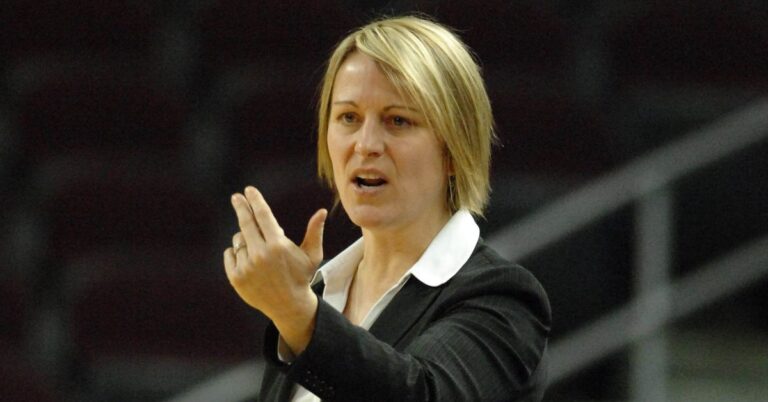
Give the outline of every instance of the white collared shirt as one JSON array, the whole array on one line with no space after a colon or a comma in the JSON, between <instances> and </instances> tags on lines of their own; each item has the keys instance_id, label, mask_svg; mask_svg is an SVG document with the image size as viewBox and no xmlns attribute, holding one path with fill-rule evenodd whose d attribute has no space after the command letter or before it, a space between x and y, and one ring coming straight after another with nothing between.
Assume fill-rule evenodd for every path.
<instances>
[{"instance_id":1,"label":"white collared shirt","mask_svg":"<svg viewBox=\"0 0 768 402\"><path fill-rule=\"evenodd\" d=\"M374 304L361 323L361 327L368 331L378 317L408 280L412 276L428 286L435 287L443 284L453 277L468 260L474 250L480 234L479 228L470 213L465 210L459 210L451 218L432 241L417 262ZM317 271L312 281L313 285L322 280L325 284L322 298L335 309L340 312L344 311L348 297L349 288L358 265L363 258L363 239L361 238L324 265ZM321 402L319 398L300 385L295 385L292 402ZM293 359L281 352L287 351L280 339L278 351L280 358L286 362Z\"/></svg>"}]
</instances>

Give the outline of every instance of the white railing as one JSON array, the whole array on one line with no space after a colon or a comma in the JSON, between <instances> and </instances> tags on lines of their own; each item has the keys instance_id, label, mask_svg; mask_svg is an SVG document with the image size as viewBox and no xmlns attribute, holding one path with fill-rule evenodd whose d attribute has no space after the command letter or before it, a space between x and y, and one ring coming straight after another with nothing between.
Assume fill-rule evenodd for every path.
<instances>
[{"instance_id":1,"label":"white railing","mask_svg":"<svg viewBox=\"0 0 768 402\"><path fill-rule=\"evenodd\" d=\"M670 283L660 285L637 296L630 303L615 310L550 347L550 382L555 383L597 361L637 341L643 340L673 320L683 317L711 303L726 297L759 280L768 277L768 236L764 236L713 262L706 264L687 276Z\"/></svg>"},{"instance_id":2,"label":"white railing","mask_svg":"<svg viewBox=\"0 0 768 402\"><path fill-rule=\"evenodd\" d=\"M261 379L264 367L264 361L251 360L242 363L198 385L193 387L171 399L165 402L209 402L213 401L230 402L238 402L246 400L252 400L260 388Z\"/></svg>"},{"instance_id":3,"label":"white railing","mask_svg":"<svg viewBox=\"0 0 768 402\"><path fill-rule=\"evenodd\" d=\"M628 204L636 202L637 271L635 289L636 296L631 302L550 346L550 382L556 382L622 348L635 344L631 381L632 398L638 400L665 401L664 375L666 350L663 337L650 336L665 325L706 305L727 296L768 275L768 237L757 240L673 283L669 282L672 210L672 188L675 181L704 167L768 138L768 99L762 99L702 129L690 134L589 184L496 233L487 241L507 259L518 261L546 247ZM247 362L174 398L170 402L193 402L213 399L234 402L255 394L261 363Z\"/></svg>"},{"instance_id":4,"label":"white railing","mask_svg":"<svg viewBox=\"0 0 768 402\"><path fill-rule=\"evenodd\" d=\"M759 240L714 263L701 268L683 279L670 283L670 258L672 250L673 188L675 181L768 138L768 99L762 99L693 133L591 183L498 232L489 240L489 244L510 260L517 261L536 252L630 203L637 203L635 218L636 248L635 297L631 302L551 346L550 381L554 383L622 348L633 345L630 372L630 396L631 400L664 402L667 398L666 381L667 356L665 336L656 332L670 322L731 294L768 275L768 237Z\"/></svg>"},{"instance_id":5,"label":"white railing","mask_svg":"<svg viewBox=\"0 0 768 402\"><path fill-rule=\"evenodd\" d=\"M768 138L768 99L762 99L736 112L722 118L710 126L693 133L594 181L580 189L559 199L504 229L500 229L489 239L489 243L507 259L517 261L545 247L627 204L664 189L674 181L760 141Z\"/></svg>"}]
</instances>

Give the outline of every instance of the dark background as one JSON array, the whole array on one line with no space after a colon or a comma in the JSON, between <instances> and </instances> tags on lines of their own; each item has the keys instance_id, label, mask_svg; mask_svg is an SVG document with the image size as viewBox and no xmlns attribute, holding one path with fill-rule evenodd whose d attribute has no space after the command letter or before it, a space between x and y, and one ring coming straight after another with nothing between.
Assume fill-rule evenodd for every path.
<instances>
[{"instance_id":1,"label":"dark background","mask_svg":"<svg viewBox=\"0 0 768 402\"><path fill-rule=\"evenodd\" d=\"M498 1L209 0L156 2L135 0L5 0L0 7L0 182L3 192L0 214L0 399L8 401L146 401L167 398L238 363L259 356L263 317L240 302L226 281L220 257L236 228L228 196L249 184L259 186L290 238L300 242L307 220L318 207L332 207L332 197L315 176L315 97L326 57L345 33L377 16L422 11L455 28L479 57L493 104L501 145L494 150L492 202L480 227L486 237L562 195L768 93L768 3L757 1ZM669 364L672 396L684 401L692 388L705 383L722 393L722 400L753 400L768 370L768 302L765 280L668 328L673 345L684 345ZM767 231L768 144L762 143L675 183L673 275L677 277ZM554 342L632 297L633 206L628 206L521 262L542 279L554 308ZM624 400L628 398L628 354L621 352L551 387L547 400ZM326 225L326 255L331 257L359 235L339 208ZM740 367L739 356L761 356L746 374L690 363L706 352Z\"/></svg>"}]
</instances>

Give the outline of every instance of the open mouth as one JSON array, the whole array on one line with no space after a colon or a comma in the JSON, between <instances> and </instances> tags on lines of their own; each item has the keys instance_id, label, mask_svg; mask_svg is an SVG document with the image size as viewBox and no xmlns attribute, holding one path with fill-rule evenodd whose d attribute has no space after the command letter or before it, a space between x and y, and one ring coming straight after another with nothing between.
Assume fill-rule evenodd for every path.
<instances>
[{"instance_id":1,"label":"open mouth","mask_svg":"<svg viewBox=\"0 0 768 402\"><path fill-rule=\"evenodd\" d=\"M355 184L359 187L364 188L368 188L379 187L387 183L384 179L377 177L364 177L358 176L354 178Z\"/></svg>"}]
</instances>

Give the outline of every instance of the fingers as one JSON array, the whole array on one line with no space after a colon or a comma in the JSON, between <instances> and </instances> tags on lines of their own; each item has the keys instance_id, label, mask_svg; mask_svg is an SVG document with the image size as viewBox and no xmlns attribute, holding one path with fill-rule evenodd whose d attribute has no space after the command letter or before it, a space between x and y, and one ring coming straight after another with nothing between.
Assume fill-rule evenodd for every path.
<instances>
[{"instance_id":1,"label":"fingers","mask_svg":"<svg viewBox=\"0 0 768 402\"><path fill-rule=\"evenodd\" d=\"M271 242L276 240L284 235L284 231L280 226L266 201L261 193L254 186L248 186L245 190L245 195L257 224L260 229L262 234L267 242Z\"/></svg>"},{"instance_id":2,"label":"fingers","mask_svg":"<svg viewBox=\"0 0 768 402\"><path fill-rule=\"evenodd\" d=\"M241 231L241 235L233 238L234 254L236 258L236 262L247 261L249 255L253 257L259 255L259 251L268 243L276 245L286 240L283 231L262 194L254 186L247 186L243 194L233 194L231 201L236 213ZM300 247L309 257L313 264L317 265L321 262L323 255L322 245L324 224L328 213L327 209L320 209L309 219L304 239ZM244 241L251 253L238 245Z\"/></svg>"},{"instance_id":3,"label":"fingers","mask_svg":"<svg viewBox=\"0 0 768 402\"><path fill-rule=\"evenodd\" d=\"M328 213L326 209L320 209L311 217L308 223L304 239L300 247L309 257L315 267L322 261L323 255L323 237L325 221Z\"/></svg>"},{"instance_id":4,"label":"fingers","mask_svg":"<svg viewBox=\"0 0 768 402\"><path fill-rule=\"evenodd\" d=\"M237 264L238 261L246 261L247 257L247 246L245 245L242 233L239 232L233 235L232 241L233 247L227 248L224 252L224 259L225 271L231 283L239 274L242 270Z\"/></svg>"},{"instance_id":5,"label":"fingers","mask_svg":"<svg viewBox=\"0 0 768 402\"><path fill-rule=\"evenodd\" d=\"M242 234L240 231L233 236L233 251L236 257L236 261L240 261L243 262L247 260L248 256L248 249Z\"/></svg>"},{"instance_id":6,"label":"fingers","mask_svg":"<svg viewBox=\"0 0 768 402\"><path fill-rule=\"evenodd\" d=\"M226 273L230 283L241 298L249 305L262 311L270 317L292 316L298 306L307 303L295 302L294 297L304 291L314 295L309 287L309 280L322 259L323 228L328 212L324 209L319 210L309 219L304 241L300 247L285 237L284 233L262 195L254 187L248 186L242 194L238 193L231 196L231 202L237 216L240 232L232 236L232 246L224 251L224 262Z\"/></svg>"},{"instance_id":7,"label":"fingers","mask_svg":"<svg viewBox=\"0 0 768 402\"><path fill-rule=\"evenodd\" d=\"M232 248L227 248L224 252L224 261L225 271L228 279L231 283L234 282L238 275L237 271L235 254Z\"/></svg>"},{"instance_id":8,"label":"fingers","mask_svg":"<svg viewBox=\"0 0 768 402\"><path fill-rule=\"evenodd\" d=\"M239 226L246 245L248 247L252 250L259 250L264 243L264 239L251 210L248 202L244 196L238 193L233 195L231 198L231 202L237 216Z\"/></svg>"},{"instance_id":9,"label":"fingers","mask_svg":"<svg viewBox=\"0 0 768 402\"><path fill-rule=\"evenodd\" d=\"M232 243L235 254L239 251L240 248L242 248L246 247L245 241L241 232L239 232L232 236Z\"/></svg>"}]
</instances>

